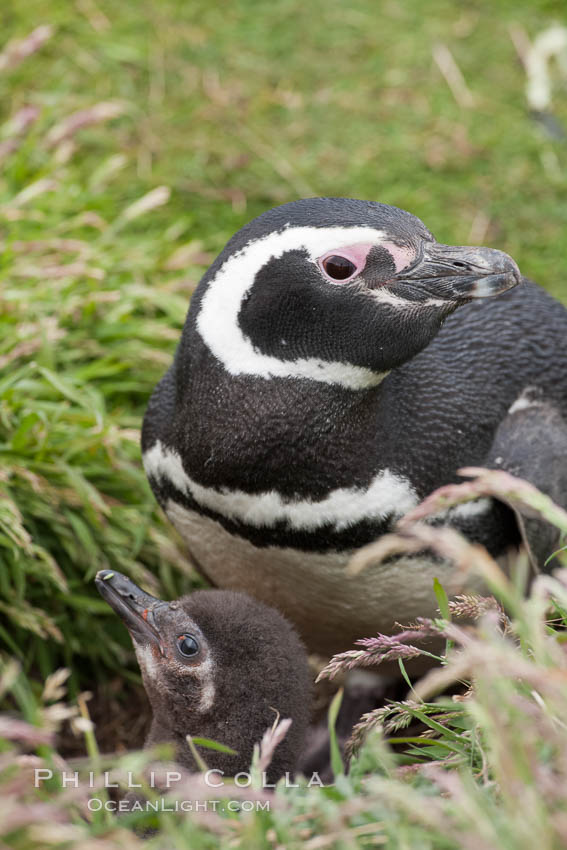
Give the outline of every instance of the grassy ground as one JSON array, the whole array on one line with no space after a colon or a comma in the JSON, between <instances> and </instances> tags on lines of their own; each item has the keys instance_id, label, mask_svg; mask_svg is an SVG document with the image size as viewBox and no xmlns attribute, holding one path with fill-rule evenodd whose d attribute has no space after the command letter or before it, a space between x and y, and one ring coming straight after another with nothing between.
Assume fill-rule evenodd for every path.
<instances>
[{"instance_id":1,"label":"grassy ground","mask_svg":"<svg viewBox=\"0 0 567 850\"><path fill-rule=\"evenodd\" d=\"M205 267L231 234L248 219L272 205L312 194L369 198L399 205L419 215L442 242L490 244L512 253L524 272L566 301L567 145L547 135L528 113L517 47L556 20L567 23L561 2L359 1L352 3L242 0L229 4L173 0L113 3L90 0L4 0L1 6L0 117L0 637L8 653L19 659L23 672L19 695L28 706L40 697L41 681L63 664L71 668L70 697L94 683L116 682L116 669L137 680L124 631L92 589L95 570L113 566L171 596L197 582L170 530L159 516L139 463L138 428L150 391L170 361L193 287ZM467 88L452 90L442 70L445 45L461 71ZM556 115L567 129L567 99L557 76L553 104ZM27 58L12 40L26 38L36 27L35 49Z\"/></svg>"}]
</instances>

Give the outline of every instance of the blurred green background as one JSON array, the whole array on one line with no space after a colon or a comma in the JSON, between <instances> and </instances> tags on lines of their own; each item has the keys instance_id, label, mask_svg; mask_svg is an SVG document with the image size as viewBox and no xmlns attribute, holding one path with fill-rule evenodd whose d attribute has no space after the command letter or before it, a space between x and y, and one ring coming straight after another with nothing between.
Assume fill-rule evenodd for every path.
<instances>
[{"instance_id":1,"label":"blurred green background","mask_svg":"<svg viewBox=\"0 0 567 850\"><path fill-rule=\"evenodd\" d=\"M553 23L567 24L564 2L488 2L332 0L215 3L198 0L73 0L3 0L1 7L0 106L0 228L2 275L0 300L0 639L31 673L45 675L64 661L74 668L74 688L128 658L124 631L91 587L97 568L117 568L169 595L196 581L170 528L161 519L142 472L137 440L141 417L152 388L171 360L192 289L206 266L236 229L266 208L303 196L327 195L374 199L406 208L423 219L441 242L491 244L512 254L524 272L566 301L567 144L551 136L530 114L525 95L526 74L522 62L530 41ZM553 69L553 115L567 128L566 84Z\"/></svg>"}]
</instances>

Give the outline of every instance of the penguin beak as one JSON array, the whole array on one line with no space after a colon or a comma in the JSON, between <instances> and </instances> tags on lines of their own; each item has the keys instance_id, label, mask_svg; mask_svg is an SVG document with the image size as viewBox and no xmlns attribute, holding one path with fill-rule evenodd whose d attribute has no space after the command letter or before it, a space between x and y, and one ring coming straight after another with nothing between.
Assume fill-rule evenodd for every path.
<instances>
[{"instance_id":1,"label":"penguin beak","mask_svg":"<svg viewBox=\"0 0 567 850\"><path fill-rule=\"evenodd\" d=\"M433 242L423 244L421 256L413 266L400 272L396 279L402 282L418 281L429 294L450 301L458 301L493 296L512 288L522 281L522 277L518 267L512 258L504 252L484 247L450 246Z\"/></svg>"},{"instance_id":2,"label":"penguin beak","mask_svg":"<svg viewBox=\"0 0 567 850\"><path fill-rule=\"evenodd\" d=\"M108 570L100 570L95 577L95 584L101 596L120 617L128 629L135 644L152 644L158 648L162 657L167 655L158 631L155 624L154 613L157 606L162 606L168 604L145 592L130 579L119 572Z\"/></svg>"}]
</instances>

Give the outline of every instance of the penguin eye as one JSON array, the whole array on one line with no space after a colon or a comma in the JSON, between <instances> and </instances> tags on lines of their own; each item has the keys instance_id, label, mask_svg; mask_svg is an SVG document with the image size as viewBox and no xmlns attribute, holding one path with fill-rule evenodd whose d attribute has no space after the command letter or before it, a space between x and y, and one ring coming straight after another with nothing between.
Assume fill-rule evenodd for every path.
<instances>
[{"instance_id":1,"label":"penguin eye","mask_svg":"<svg viewBox=\"0 0 567 850\"><path fill-rule=\"evenodd\" d=\"M332 255L325 258L321 264L324 270L329 277L334 280L345 280L351 277L356 271L356 266L352 261L345 257L338 255Z\"/></svg>"},{"instance_id":2,"label":"penguin eye","mask_svg":"<svg viewBox=\"0 0 567 850\"><path fill-rule=\"evenodd\" d=\"M191 634L183 634L177 637L177 644L180 654L186 657L191 657L196 655L199 651L199 645L196 639Z\"/></svg>"},{"instance_id":3,"label":"penguin eye","mask_svg":"<svg viewBox=\"0 0 567 850\"><path fill-rule=\"evenodd\" d=\"M374 243L361 242L350 245L341 245L337 251L329 250L324 254L317 258L318 267L327 280L332 283L348 282L363 271L366 265L368 255L374 246Z\"/></svg>"}]
</instances>

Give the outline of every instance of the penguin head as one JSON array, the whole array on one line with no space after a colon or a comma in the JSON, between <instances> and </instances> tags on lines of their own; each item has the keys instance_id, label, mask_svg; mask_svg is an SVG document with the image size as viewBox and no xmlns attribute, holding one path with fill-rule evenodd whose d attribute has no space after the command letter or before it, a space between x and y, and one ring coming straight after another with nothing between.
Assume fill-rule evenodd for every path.
<instances>
[{"instance_id":1,"label":"penguin head","mask_svg":"<svg viewBox=\"0 0 567 850\"><path fill-rule=\"evenodd\" d=\"M507 254L490 248L449 246L438 243L418 218L398 208L362 200L315 198L296 201L268 211L245 226L229 242L203 278L193 299L184 335L198 334L207 347L231 374L304 378L355 387L378 384L385 373L413 357L431 341L445 318L459 306L475 298L496 295L516 285L521 279L517 266Z\"/></svg>"},{"instance_id":2,"label":"penguin head","mask_svg":"<svg viewBox=\"0 0 567 850\"><path fill-rule=\"evenodd\" d=\"M191 768L195 767L184 737L188 734L212 739L233 749L238 756L215 752L206 754L206 763L231 775L249 767L254 746L279 715L292 718L292 726L275 761L273 770L293 769L309 718L310 704L310 674L305 650L292 626L276 611L244 594L217 590L198 591L172 602L165 602L146 593L127 577L114 571L104 570L97 574L95 583L103 598L123 620L130 633L153 714L153 739L180 742L179 761Z\"/></svg>"}]
</instances>

